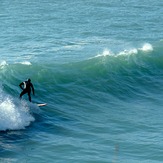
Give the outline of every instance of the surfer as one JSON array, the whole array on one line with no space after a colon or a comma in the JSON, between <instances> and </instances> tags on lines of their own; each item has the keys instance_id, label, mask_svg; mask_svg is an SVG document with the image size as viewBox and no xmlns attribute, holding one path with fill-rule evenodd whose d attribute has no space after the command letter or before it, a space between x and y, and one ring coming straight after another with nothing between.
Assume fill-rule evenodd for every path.
<instances>
[{"instance_id":1,"label":"surfer","mask_svg":"<svg viewBox=\"0 0 163 163\"><path fill-rule=\"evenodd\" d=\"M32 87L33 96L34 94L34 88L32 82L31 84L31 79L27 79L27 81L21 82L19 85L22 90L23 90L20 94L20 100L24 94L28 93L29 100L31 103L31 89Z\"/></svg>"}]
</instances>

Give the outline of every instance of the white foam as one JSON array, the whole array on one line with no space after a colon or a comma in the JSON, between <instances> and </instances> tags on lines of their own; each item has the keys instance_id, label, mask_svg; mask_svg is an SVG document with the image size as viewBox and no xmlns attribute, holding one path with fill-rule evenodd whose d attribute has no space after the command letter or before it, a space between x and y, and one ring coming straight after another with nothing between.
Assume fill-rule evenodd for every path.
<instances>
[{"instance_id":1,"label":"white foam","mask_svg":"<svg viewBox=\"0 0 163 163\"><path fill-rule=\"evenodd\" d=\"M99 54L94 57L106 56L110 56L114 55L110 50L106 49L103 49L105 50L101 53L103 54Z\"/></svg>"},{"instance_id":2,"label":"white foam","mask_svg":"<svg viewBox=\"0 0 163 163\"><path fill-rule=\"evenodd\" d=\"M153 49L152 45L148 43L146 43L140 48L136 48L132 47L134 48L129 48L116 53L114 53L110 50L106 49L104 49L102 53L96 55L95 57L100 57L105 56L103 57L108 56L112 56L116 57L121 56L128 56L138 54L139 51L143 51L145 52L152 51Z\"/></svg>"},{"instance_id":3,"label":"white foam","mask_svg":"<svg viewBox=\"0 0 163 163\"><path fill-rule=\"evenodd\" d=\"M118 53L118 55L126 55L137 54L138 52L139 51L135 48L129 50L125 50L123 51Z\"/></svg>"},{"instance_id":4,"label":"white foam","mask_svg":"<svg viewBox=\"0 0 163 163\"><path fill-rule=\"evenodd\" d=\"M143 47L139 49L146 52L148 51L152 51L153 49L152 45L148 43L146 43L142 46Z\"/></svg>"},{"instance_id":5,"label":"white foam","mask_svg":"<svg viewBox=\"0 0 163 163\"><path fill-rule=\"evenodd\" d=\"M20 62L20 64L27 65L32 65L31 62L27 61L22 61L24 62Z\"/></svg>"},{"instance_id":6,"label":"white foam","mask_svg":"<svg viewBox=\"0 0 163 163\"><path fill-rule=\"evenodd\" d=\"M11 130L16 130L25 129L25 127L30 125L31 122L35 120L33 116L30 114L29 109L26 105L19 101L19 99L12 99L11 97L7 97L7 98L4 99L4 98L0 100L0 131Z\"/></svg>"},{"instance_id":7,"label":"white foam","mask_svg":"<svg viewBox=\"0 0 163 163\"><path fill-rule=\"evenodd\" d=\"M7 65L8 65L6 61L1 61L0 64L0 69L2 69Z\"/></svg>"},{"instance_id":8,"label":"white foam","mask_svg":"<svg viewBox=\"0 0 163 163\"><path fill-rule=\"evenodd\" d=\"M112 56L117 57L121 55L128 55L137 54L138 52L139 51L135 48L133 48L133 49L121 51L117 54L115 54L109 50L107 49L105 49L102 53L95 56L95 57L108 56Z\"/></svg>"}]
</instances>

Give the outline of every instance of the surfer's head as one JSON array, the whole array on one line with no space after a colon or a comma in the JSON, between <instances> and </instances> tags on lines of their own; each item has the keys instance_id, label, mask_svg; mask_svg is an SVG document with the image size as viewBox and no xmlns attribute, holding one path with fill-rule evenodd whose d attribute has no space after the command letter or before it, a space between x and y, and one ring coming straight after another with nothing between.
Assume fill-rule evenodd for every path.
<instances>
[{"instance_id":1,"label":"surfer's head","mask_svg":"<svg viewBox=\"0 0 163 163\"><path fill-rule=\"evenodd\" d=\"M31 79L30 78L26 81L31 82Z\"/></svg>"}]
</instances>

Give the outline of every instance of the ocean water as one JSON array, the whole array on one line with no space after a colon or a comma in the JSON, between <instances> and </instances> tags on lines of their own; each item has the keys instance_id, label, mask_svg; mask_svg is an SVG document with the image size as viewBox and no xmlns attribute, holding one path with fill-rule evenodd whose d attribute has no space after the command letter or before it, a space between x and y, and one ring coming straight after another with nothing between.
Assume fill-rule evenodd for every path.
<instances>
[{"instance_id":1,"label":"ocean water","mask_svg":"<svg viewBox=\"0 0 163 163\"><path fill-rule=\"evenodd\" d=\"M14 0L12 1L0 1L0 116L0 163L33 163L37 162L42 163L93 163L163 163L163 89L162 85L163 81L163 34L162 30L163 24L163 1L159 0L122 0L89 0L85 1L81 0L76 1L56 0ZM35 89L35 96L32 95L32 103L28 102L28 98L25 94L21 100L19 100L20 89L18 84L30 77ZM33 103L47 103L47 105L39 108Z\"/></svg>"}]
</instances>

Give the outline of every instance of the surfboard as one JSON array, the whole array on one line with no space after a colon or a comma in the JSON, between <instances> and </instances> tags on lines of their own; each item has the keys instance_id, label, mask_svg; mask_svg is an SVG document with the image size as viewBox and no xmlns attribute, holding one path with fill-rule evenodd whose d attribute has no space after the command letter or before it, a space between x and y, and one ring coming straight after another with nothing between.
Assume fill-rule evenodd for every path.
<instances>
[{"instance_id":1,"label":"surfboard","mask_svg":"<svg viewBox=\"0 0 163 163\"><path fill-rule=\"evenodd\" d=\"M43 104L37 104L38 107L46 106L48 104L45 103L41 103Z\"/></svg>"}]
</instances>

